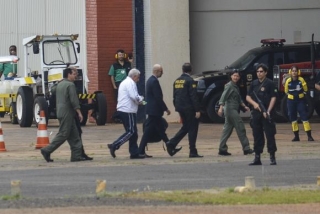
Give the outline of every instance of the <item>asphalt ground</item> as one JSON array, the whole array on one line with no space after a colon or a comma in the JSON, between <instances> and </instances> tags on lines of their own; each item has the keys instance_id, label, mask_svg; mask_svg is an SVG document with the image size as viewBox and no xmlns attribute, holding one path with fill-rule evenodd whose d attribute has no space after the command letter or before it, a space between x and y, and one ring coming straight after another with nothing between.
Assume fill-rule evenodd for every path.
<instances>
[{"instance_id":1,"label":"asphalt ground","mask_svg":"<svg viewBox=\"0 0 320 214\"><path fill-rule=\"evenodd\" d=\"M70 162L70 150L67 142L52 154L53 163L46 163L39 152L35 147L37 136L37 128L33 126L29 128L21 128L17 125L12 125L7 117L1 119L6 152L0 152L0 195L10 195L11 191L10 180L21 180L21 196L28 198L39 198L90 197L95 195L96 183L98 179L107 181L106 191L111 193L137 191L170 190L185 190L227 188L244 185L246 176L254 176L257 188L270 187L297 187L306 186L312 188L317 188L317 176L320 176L320 135L318 122L312 122L314 142L308 142L306 134L300 130L300 142L290 142L293 137L290 123L277 124L277 135L276 135L278 150L276 154L278 166L269 166L269 157L265 150L262 156L262 166L247 166L254 159L253 155L244 156L235 130L228 141L229 151L233 155L226 157L218 155L219 140L223 126L222 124L200 124L197 145L199 154L204 155L204 158L192 159L188 157L189 152L187 138L183 139L180 144L184 148L172 158L164 151L162 142L149 144L147 153L154 156L153 158L134 160L129 159L128 142L116 151L117 158L112 158L106 145L112 142L123 133L123 126L119 124L108 124L104 126L98 126L90 123L83 127L83 140L86 153L94 158L94 161L76 162ZM50 120L48 126L49 137L51 140L58 131L58 124L56 120ZM179 129L181 124L170 123L167 132L170 139ZM247 133L251 146L253 141L251 129L246 122ZM139 141L142 135L142 127L139 123Z\"/></svg>"}]
</instances>

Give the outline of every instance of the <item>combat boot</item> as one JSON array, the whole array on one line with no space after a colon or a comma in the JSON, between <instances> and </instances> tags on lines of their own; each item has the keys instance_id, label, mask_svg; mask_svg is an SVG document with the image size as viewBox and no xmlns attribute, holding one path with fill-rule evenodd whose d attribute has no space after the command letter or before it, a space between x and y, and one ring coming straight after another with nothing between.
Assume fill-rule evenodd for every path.
<instances>
[{"instance_id":1,"label":"combat boot","mask_svg":"<svg viewBox=\"0 0 320 214\"><path fill-rule=\"evenodd\" d=\"M294 134L294 139L293 137L292 142L299 141L300 141L299 135L299 131L295 131L293 132Z\"/></svg>"},{"instance_id":2,"label":"combat boot","mask_svg":"<svg viewBox=\"0 0 320 214\"><path fill-rule=\"evenodd\" d=\"M306 132L308 137L308 141L314 141L314 140L311 134L311 130L310 130Z\"/></svg>"},{"instance_id":3,"label":"combat boot","mask_svg":"<svg viewBox=\"0 0 320 214\"><path fill-rule=\"evenodd\" d=\"M252 162L248 165L262 165L261 160L260 154L259 153L255 153L255 157L253 161L254 162Z\"/></svg>"},{"instance_id":4,"label":"combat boot","mask_svg":"<svg viewBox=\"0 0 320 214\"><path fill-rule=\"evenodd\" d=\"M270 153L270 165L277 165L274 151L273 153Z\"/></svg>"}]
</instances>

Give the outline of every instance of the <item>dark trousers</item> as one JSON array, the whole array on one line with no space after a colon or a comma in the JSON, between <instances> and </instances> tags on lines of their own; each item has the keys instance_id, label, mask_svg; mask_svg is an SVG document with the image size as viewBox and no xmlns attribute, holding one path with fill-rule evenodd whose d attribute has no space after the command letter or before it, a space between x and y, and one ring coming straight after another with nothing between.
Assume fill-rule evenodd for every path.
<instances>
[{"instance_id":1,"label":"dark trousers","mask_svg":"<svg viewBox=\"0 0 320 214\"><path fill-rule=\"evenodd\" d=\"M288 113L289 118L291 122L296 121L297 121L297 114L298 112L300 116L302 121L308 121L307 112L308 111L307 108L305 99L293 100L288 99L287 103Z\"/></svg>"},{"instance_id":2,"label":"dark trousers","mask_svg":"<svg viewBox=\"0 0 320 214\"><path fill-rule=\"evenodd\" d=\"M118 139L113 142L113 144L114 148L119 149L125 142L129 141L129 151L130 155L137 155L139 152L137 142L138 137L137 124L136 117L136 113L127 113L118 111L119 115L119 116L122 121L125 131L125 133L121 135Z\"/></svg>"},{"instance_id":3,"label":"dark trousers","mask_svg":"<svg viewBox=\"0 0 320 214\"><path fill-rule=\"evenodd\" d=\"M114 89L114 95L116 103L117 103L118 94L118 90L121 82L115 82L115 84L117 88L118 89Z\"/></svg>"},{"instance_id":4,"label":"dark trousers","mask_svg":"<svg viewBox=\"0 0 320 214\"><path fill-rule=\"evenodd\" d=\"M254 143L254 151L259 154L263 153L263 150L265 145L265 141L264 134L265 134L267 141L267 147L268 153L274 153L278 150L277 149L275 138L276 130L275 124L274 122L270 123L267 119L264 118L262 113L256 110L252 110L252 117L251 126L253 131Z\"/></svg>"},{"instance_id":5,"label":"dark trousers","mask_svg":"<svg viewBox=\"0 0 320 214\"><path fill-rule=\"evenodd\" d=\"M139 149L139 153L141 154L145 154L145 148L147 144L154 135L159 135L162 141L163 140L164 142L168 142L169 140L166 133L165 134L166 128L162 120L162 116L160 116L148 115L148 123L146 123L146 124L143 135L140 142Z\"/></svg>"},{"instance_id":6,"label":"dark trousers","mask_svg":"<svg viewBox=\"0 0 320 214\"><path fill-rule=\"evenodd\" d=\"M182 124L183 124L181 128L171 140L170 138L170 143L174 146L176 147L179 143L185 136L187 133L188 135L189 145L190 153L194 153L195 154L197 153L196 146L197 135L198 133L199 121L196 117L195 119L195 112L193 111L180 111L179 114L182 120Z\"/></svg>"}]
</instances>

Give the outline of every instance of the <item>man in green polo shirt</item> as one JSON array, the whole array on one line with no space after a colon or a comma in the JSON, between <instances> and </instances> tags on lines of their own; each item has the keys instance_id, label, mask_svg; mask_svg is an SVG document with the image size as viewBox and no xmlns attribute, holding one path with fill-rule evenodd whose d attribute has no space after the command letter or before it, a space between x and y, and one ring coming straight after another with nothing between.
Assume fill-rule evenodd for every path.
<instances>
[{"instance_id":1,"label":"man in green polo shirt","mask_svg":"<svg viewBox=\"0 0 320 214\"><path fill-rule=\"evenodd\" d=\"M8 78L16 76L17 72L17 64L15 63L0 63L0 79L3 74L6 80L7 77ZM9 48L9 52L11 56L12 55L16 56L17 52L17 49L15 45L11 45Z\"/></svg>"},{"instance_id":2,"label":"man in green polo shirt","mask_svg":"<svg viewBox=\"0 0 320 214\"><path fill-rule=\"evenodd\" d=\"M108 75L111 77L111 81L114 89L115 91L115 100L117 100L118 93L118 89L121 82L125 79L126 79L128 73L131 69L131 63L128 61L126 61L126 55L124 51L125 50L119 49L121 50L117 50L117 52L115 55L115 57L117 61L111 65Z\"/></svg>"}]
</instances>

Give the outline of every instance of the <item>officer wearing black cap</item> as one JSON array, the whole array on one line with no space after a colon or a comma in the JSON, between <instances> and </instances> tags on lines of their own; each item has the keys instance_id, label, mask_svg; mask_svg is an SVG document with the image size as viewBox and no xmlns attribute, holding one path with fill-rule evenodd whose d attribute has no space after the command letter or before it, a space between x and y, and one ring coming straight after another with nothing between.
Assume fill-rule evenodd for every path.
<instances>
[{"instance_id":1,"label":"officer wearing black cap","mask_svg":"<svg viewBox=\"0 0 320 214\"><path fill-rule=\"evenodd\" d=\"M270 154L270 165L276 165L275 153L277 149L275 138L276 130L275 123L270 119L270 115L272 115L276 101L277 91L274 84L271 80L267 78L268 67L264 64L260 63L256 68L257 75L257 79L253 81L249 89L246 99L253 108L251 112L251 125L253 132L255 157L252 163L248 165L261 165L261 161L260 156L264 148L265 142L264 133L266 137L268 153Z\"/></svg>"}]
</instances>

